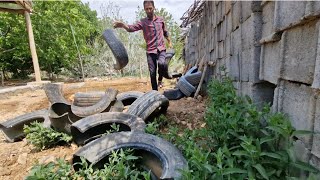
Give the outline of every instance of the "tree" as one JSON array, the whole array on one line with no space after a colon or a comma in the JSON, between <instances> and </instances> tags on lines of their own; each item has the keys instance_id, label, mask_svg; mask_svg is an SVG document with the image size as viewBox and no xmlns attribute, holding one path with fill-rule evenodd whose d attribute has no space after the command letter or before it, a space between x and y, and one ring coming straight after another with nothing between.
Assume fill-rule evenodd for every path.
<instances>
[{"instance_id":1,"label":"tree","mask_svg":"<svg viewBox=\"0 0 320 180\"><path fill-rule=\"evenodd\" d=\"M76 41L79 47L80 54L85 55L91 53L90 45L92 45L94 39L99 35L97 13L89 8L88 4L84 4L78 0L76 1L34 1L33 6L34 12L31 17L38 56L41 69L46 71L50 74L59 73L62 68L69 69L73 69L76 73L79 61L77 54L77 50L73 38L70 26L74 27ZM32 71L32 63L27 36L24 17L16 14L0 13L0 53L0 66L7 71L11 72L16 76L24 76L30 74Z\"/></svg>"}]
</instances>

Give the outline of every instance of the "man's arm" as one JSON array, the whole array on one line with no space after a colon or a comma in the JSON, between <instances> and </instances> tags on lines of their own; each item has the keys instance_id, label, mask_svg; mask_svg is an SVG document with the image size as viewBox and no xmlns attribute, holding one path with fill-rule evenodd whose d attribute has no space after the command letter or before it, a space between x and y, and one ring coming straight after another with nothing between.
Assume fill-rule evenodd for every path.
<instances>
[{"instance_id":1,"label":"man's arm","mask_svg":"<svg viewBox=\"0 0 320 180\"><path fill-rule=\"evenodd\" d=\"M165 38L166 38L169 45L169 48L173 48L171 40L169 36L165 36Z\"/></svg>"},{"instance_id":2,"label":"man's arm","mask_svg":"<svg viewBox=\"0 0 320 180\"><path fill-rule=\"evenodd\" d=\"M132 25L128 25L120 21L115 21L113 24L114 28L122 28L126 30L128 32L132 32L137 31L142 29L142 25L141 21L137 23Z\"/></svg>"},{"instance_id":3,"label":"man's arm","mask_svg":"<svg viewBox=\"0 0 320 180\"><path fill-rule=\"evenodd\" d=\"M163 23L163 32L164 36L167 40L169 45L169 48L173 48L171 40L169 36L169 32L167 30L164 21Z\"/></svg>"}]
</instances>

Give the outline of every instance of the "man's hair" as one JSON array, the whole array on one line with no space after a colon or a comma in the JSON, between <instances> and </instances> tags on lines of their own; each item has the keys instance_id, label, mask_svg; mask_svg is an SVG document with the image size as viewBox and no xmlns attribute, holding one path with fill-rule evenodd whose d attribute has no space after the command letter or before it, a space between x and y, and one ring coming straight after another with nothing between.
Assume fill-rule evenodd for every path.
<instances>
[{"instance_id":1,"label":"man's hair","mask_svg":"<svg viewBox=\"0 0 320 180\"><path fill-rule=\"evenodd\" d=\"M150 3L154 6L152 7L156 7L154 5L154 1L152 0L144 0L143 5L144 7L145 5L145 4Z\"/></svg>"}]
</instances>

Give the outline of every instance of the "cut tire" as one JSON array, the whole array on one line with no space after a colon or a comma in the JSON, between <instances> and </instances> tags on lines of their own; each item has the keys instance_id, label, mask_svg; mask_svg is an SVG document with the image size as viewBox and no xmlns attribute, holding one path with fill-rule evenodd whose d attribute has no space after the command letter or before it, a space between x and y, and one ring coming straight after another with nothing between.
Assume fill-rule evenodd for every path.
<instances>
[{"instance_id":1,"label":"cut tire","mask_svg":"<svg viewBox=\"0 0 320 180\"><path fill-rule=\"evenodd\" d=\"M107 43L113 54L115 58L117 63L114 66L115 69L118 70L122 69L124 67L128 64L128 55L126 50L123 44L116 36L113 30L112 29L108 29L104 31L103 36L104 39Z\"/></svg>"},{"instance_id":2,"label":"cut tire","mask_svg":"<svg viewBox=\"0 0 320 180\"><path fill-rule=\"evenodd\" d=\"M119 93L116 97L117 100L122 101L122 102L124 106L130 105L138 98L145 94L145 93L137 91L126 91L128 92Z\"/></svg>"},{"instance_id":3,"label":"cut tire","mask_svg":"<svg viewBox=\"0 0 320 180\"><path fill-rule=\"evenodd\" d=\"M52 104L57 103L61 103L70 104L64 97L62 92L62 88L63 84L59 83L49 83L44 85L45 92L50 103Z\"/></svg>"},{"instance_id":4,"label":"cut tire","mask_svg":"<svg viewBox=\"0 0 320 180\"><path fill-rule=\"evenodd\" d=\"M102 99L100 101L93 105L88 107L80 107L73 105L71 105L71 111L77 116L82 117L86 117L95 114L103 112L107 110L110 105L112 101L114 101L118 92L117 90L109 88L106 92Z\"/></svg>"},{"instance_id":5,"label":"cut tire","mask_svg":"<svg viewBox=\"0 0 320 180\"><path fill-rule=\"evenodd\" d=\"M97 103L105 94L105 92L101 91L93 91L91 92L79 92L75 93L74 98L74 100L73 105L81 107L86 107L91 106Z\"/></svg>"},{"instance_id":6,"label":"cut tire","mask_svg":"<svg viewBox=\"0 0 320 180\"><path fill-rule=\"evenodd\" d=\"M196 66L194 66L190 68L185 74L185 76L188 75L192 74L198 71L198 67Z\"/></svg>"},{"instance_id":7,"label":"cut tire","mask_svg":"<svg viewBox=\"0 0 320 180\"><path fill-rule=\"evenodd\" d=\"M139 117L146 121L151 114L154 115L158 112L162 112L166 111L169 105L169 99L164 96L157 91L150 91L136 100L128 109L127 113L138 116Z\"/></svg>"},{"instance_id":8,"label":"cut tire","mask_svg":"<svg viewBox=\"0 0 320 180\"><path fill-rule=\"evenodd\" d=\"M200 78L201 80L202 73L201 71L197 71L197 72L190 74L184 76L185 78L191 85L196 86L200 83Z\"/></svg>"},{"instance_id":9,"label":"cut tire","mask_svg":"<svg viewBox=\"0 0 320 180\"><path fill-rule=\"evenodd\" d=\"M77 170L82 167L77 163L81 162L81 156L95 168L102 168L104 164L108 161L108 156L114 151L124 148L124 149L129 148L134 149L142 158L143 165L149 169L160 179L177 179L181 178L180 170L184 169L184 170L188 169L187 162L178 149L173 145L165 140L153 135L139 132L117 132L119 133L114 133L104 136L89 143L78 150L73 156L73 161L74 169ZM159 168L160 172L157 170Z\"/></svg>"},{"instance_id":10,"label":"cut tire","mask_svg":"<svg viewBox=\"0 0 320 180\"><path fill-rule=\"evenodd\" d=\"M33 122L37 121L38 123L43 122L45 127L50 127L50 123L47 122L49 121L48 114L48 110L44 109L44 110L35 111L30 113L25 114L14 118L1 123L0 124L0 128L3 132L4 136L8 142L15 142L24 138L25 136L25 132L24 134L23 129L24 125L28 125Z\"/></svg>"},{"instance_id":11,"label":"cut tire","mask_svg":"<svg viewBox=\"0 0 320 180\"><path fill-rule=\"evenodd\" d=\"M107 130L112 130L111 125L114 123L120 126L119 131L144 131L145 127L145 122L140 118L136 116L125 113L113 112L107 112L86 117L72 124L71 129L71 133L76 144L81 145L88 143L88 142L101 136L106 133Z\"/></svg>"},{"instance_id":12,"label":"cut tire","mask_svg":"<svg viewBox=\"0 0 320 180\"><path fill-rule=\"evenodd\" d=\"M171 89L169 90L165 90L163 94L164 96L170 100L178 100L186 96L178 89Z\"/></svg>"},{"instance_id":13,"label":"cut tire","mask_svg":"<svg viewBox=\"0 0 320 180\"><path fill-rule=\"evenodd\" d=\"M60 132L65 132L63 133L71 134L71 132L70 128L72 124L80 119L82 119L81 118L74 115L71 111L71 106L67 104L61 103L55 103L51 105L49 109L49 117L51 124L52 127L56 130Z\"/></svg>"},{"instance_id":14,"label":"cut tire","mask_svg":"<svg viewBox=\"0 0 320 180\"><path fill-rule=\"evenodd\" d=\"M179 77L179 80L177 84L177 88L181 90L181 92L187 96L187 97L192 96L190 95L196 91L196 88L187 81L183 75L180 79Z\"/></svg>"}]
</instances>

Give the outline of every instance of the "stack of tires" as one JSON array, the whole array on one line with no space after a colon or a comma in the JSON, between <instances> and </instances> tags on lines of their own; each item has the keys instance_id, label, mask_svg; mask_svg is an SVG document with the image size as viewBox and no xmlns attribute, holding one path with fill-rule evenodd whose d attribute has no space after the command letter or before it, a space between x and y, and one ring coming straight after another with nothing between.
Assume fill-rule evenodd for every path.
<instances>
[{"instance_id":1,"label":"stack of tires","mask_svg":"<svg viewBox=\"0 0 320 180\"><path fill-rule=\"evenodd\" d=\"M163 95L167 97L170 100L176 100L180 99L184 97L188 97L192 96L195 92L197 88L198 84L199 85L202 74L202 72L198 70L197 66L194 66L186 72L186 74L180 77L178 81L175 89L168 90L164 91Z\"/></svg>"},{"instance_id":2,"label":"stack of tires","mask_svg":"<svg viewBox=\"0 0 320 180\"><path fill-rule=\"evenodd\" d=\"M145 93L134 91L126 92L118 94L117 90L109 88L104 92L95 92L79 93L75 95L75 100L73 104L68 102L63 96L61 84L48 84L45 89L49 100L51 104L48 110L38 111L17 117L0 124L0 129L4 132L6 139L10 142L21 140L24 136L23 131L23 126L34 121L43 122L47 127L51 127L58 131L72 135L74 141L77 145L82 146L73 156L74 169L78 171L82 157L95 168L103 168L103 164L108 160L108 156L114 151L125 148L130 148L142 158L141 165L145 170L150 171L152 179L177 179L181 178L181 170L187 169L187 162L180 152L174 145L159 137L145 133L146 122L153 116L166 111L169 105L169 100L157 91L150 91ZM114 124L118 127L117 132L109 133L113 128ZM125 106L129 107L124 111Z\"/></svg>"}]
</instances>

